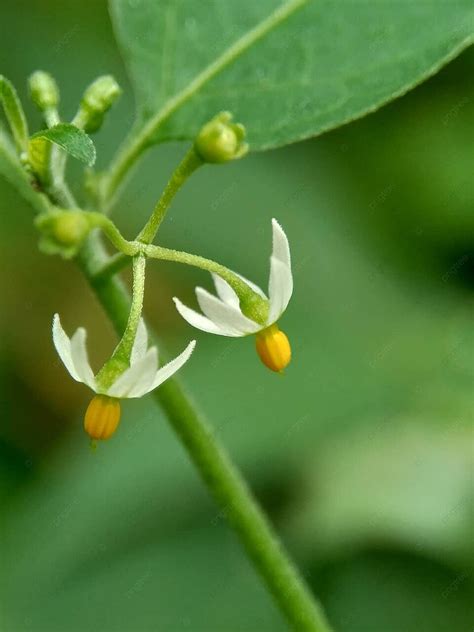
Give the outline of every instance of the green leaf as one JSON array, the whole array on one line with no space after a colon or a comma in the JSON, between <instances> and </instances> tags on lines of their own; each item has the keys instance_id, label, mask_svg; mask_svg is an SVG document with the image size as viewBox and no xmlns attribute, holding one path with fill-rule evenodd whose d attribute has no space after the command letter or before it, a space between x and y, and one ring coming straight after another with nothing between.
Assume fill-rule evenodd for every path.
<instances>
[{"instance_id":1,"label":"green leaf","mask_svg":"<svg viewBox=\"0 0 474 632\"><path fill-rule=\"evenodd\" d=\"M88 135L82 130L73 125L64 123L61 123L48 129L38 132L31 137L30 144L30 152L35 149L35 143L46 140L57 145L63 149L73 157L90 166L94 164L96 157L96 152L94 144Z\"/></svg>"},{"instance_id":2,"label":"green leaf","mask_svg":"<svg viewBox=\"0 0 474 632\"><path fill-rule=\"evenodd\" d=\"M271 0L242 0L238 2L211 0L199 3L192 0L111 0L111 11L117 38L128 65L138 104L138 146L145 147L148 143L174 139L193 138L201 125L220 110L229 110L246 126L251 149L264 149L311 137L369 112L405 92L434 73L473 41L472 23L474 10L471 0L448 2L444 0L426 0L422 3L393 1L336 3L331 0L304 1L294 0L281 4Z\"/></svg>"},{"instance_id":3,"label":"green leaf","mask_svg":"<svg viewBox=\"0 0 474 632\"><path fill-rule=\"evenodd\" d=\"M12 83L0 74L0 100L4 109L6 117L11 128L18 150L23 151L27 150L28 136L28 131L26 119L19 99L15 89Z\"/></svg>"},{"instance_id":4,"label":"green leaf","mask_svg":"<svg viewBox=\"0 0 474 632\"><path fill-rule=\"evenodd\" d=\"M443 416L436 420L431 414L419 413L418 416L406 415L380 416L372 419L369 426L345 434L345 441L331 439L321 449L321 455L308 464L307 495L292 525L308 555L314 554L317 545L320 556L325 556L372 542L390 542L409 550L415 550L428 556L434 552L448 564L461 569L472 569L473 559L467 552L470 540L472 504L474 497L471 483L473 462L470 447L471 428L456 417Z\"/></svg>"}]
</instances>

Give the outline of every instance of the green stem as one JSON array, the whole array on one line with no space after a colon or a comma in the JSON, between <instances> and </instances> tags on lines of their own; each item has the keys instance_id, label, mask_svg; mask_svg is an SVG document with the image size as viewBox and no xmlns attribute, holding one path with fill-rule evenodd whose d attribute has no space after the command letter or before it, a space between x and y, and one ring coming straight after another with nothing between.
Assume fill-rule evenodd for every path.
<instances>
[{"instance_id":1,"label":"green stem","mask_svg":"<svg viewBox=\"0 0 474 632\"><path fill-rule=\"evenodd\" d=\"M66 152L58 146L52 144L49 153L48 176L45 186L51 199L64 208L77 208L77 203L64 178L67 156ZM57 108L53 107L48 107L43 113L46 124L49 128L60 123L60 117Z\"/></svg>"},{"instance_id":2,"label":"green stem","mask_svg":"<svg viewBox=\"0 0 474 632\"><path fill-rule=\"evenodd\" d=\"M182 251L175 250L153 245L143 245L139 242L131 242L124 239L114 224L105 217L104 221L94 221L95 225L100 226L113 245L120 251L109 258L96 272L95 276L97 281L104 280L118 273L130 263L130 257L140 251L148 257L154 259L184 264L218 274L231 285L238 295L248 294L251 289L241 278L225 266L207 258ZM98 214L99 218L104 218L102 214Z\"/></svg>"},{"instance_id":3,"label":"green stem","mask_svg":"<svg viewBox=\"0 0 474 632\"><path fill-rule=\"evenodd\" d=\"M60 119L58 111L56 107L49 107L44 110L43 115L44 115L44 119L48 128L50 128L60 123Z\"/></svg>"},{"instance_id":4,"label":"green stem","mask_svg":"<svg viewBox=\"0 0 474 632\"><path fill-rule=\"evenodd\" d=\"M222 265L214 261L198 255L154 245L147 245L143 251L146 256L155 259L173 262L180 263L199 268L203 270L216 273L229 283L238 294L249 292L249 286L237 275L229 269Z\"/></svg>"},{"instance_id":5,"label":"green stem","mask_svg":"<svg viewBox=\"0 0 474 632\"><path fill-rule=\"evenodd\" d=\"M294 630L301 632L329 632L330 628L321 609L316 603L310 590L291 561L238 470L234 466L225 450L220 444L205 420L199 413L176 379L172 378L155 391L154 395L166 414L171 424L183 443L206 485L234 527L255 566ZM86 277L94 289L98 298L118 332L122 332L126 324L130 305L127 293L120 281L114 278L97 279L96 272L104 263L104 252L96 237L92 237L81 252L79 263Z\"/></svg>"},{"instance_id":6,"label":"green stem","mask_svg":"<svg viewBox=\"0 0 474 632\"><path fill-rule=\"evenodd\" d=\"M107 259L103 266L95 273L96 280L104 280L122 269L127 264L127 256L133 256L140 252L149 258L185 264L215 273L227 281L237 294L239 298L242 310L248 317L258 322L265 323L268 315L268 301L255 292L251 287L236 274L224 266L212 260L197 255L149 244L145 244L141 241L135 241L131 242L124 239L112 220L100 213L86 212L92 224L101 228L116 248L121 251L118 255Z\"/></svg>"},{"instance_id":7,"label":"green stem","mask_svg":"<svg viewBox=\"0 0 474 632\"><path fill-rule=\"evenodd\" d=\"M172 175L165 188L149 220L136 239L148 245L152 242L173 198L184 183L192 174L198 168L205 164L192 147L187 153Z\"/></svg>"},{"instance_id":8,"label":"green stem","mask_svg":"<svg viewBox=\"0 0 474 632\"><path fill-rule=\"evenodd\" d=\"M143 255L138 255L133 258L133 283L131 304L129 309L127 322L121 338L111 357L97 375L96 379L101 388L105 389L109 388L117 378L130 364L130 357L143 307L143 301L145 285L145 274L146 260Z\"/></svg>"},{"instance_id":9,"label":"green stem","mask_svg":"<svg viewBox=\"0 0 474 632\"><path fill-rule=\"evenodd\" d=\"M263 298L253 290L236 274L226 267L212 260L197 255L153 245L149 245L144 247L143 253L148 257L172 262L181 263L215 273L224 279L232 287L239 297L242 309L246 315L252 319L262 323L266 322L268 314L268 301Z\"/></svg>"},{"instance_id":10,"label":"green stem","mask_svg":"<svg viewBox=\"0 0 474 632\"><path fill-rule=\"evenodd\" d=\"M50 195L51 199L64 208L77 208L77 203L74 198L66 183L62 182L54 182L47 187L48 193Z\"/></svg>"},{"instance_id":11,"label":"green stem","mask_svg":"<svg viewBox=\"0 0 474 632\"><path fill-rule=\"evenodd\" d=\"M182 90L167 101L159 112L146 123L141 129L132 131L119 150L108 171L102 190L103 203L104 207L111 202L115 194L129 172L146 148L150 146L159 127L178 109L200 90L203 86L217 75L253 45L265 36L307 2L307 0L290 0L277 8L269 16L243 35L202 71Z\"/></svg>"},{"instance_id":12,"label":"green stem","mask_svg":"<svg viewBox=\"0 0 474 632\"><path fill-rule=\"evenodd\" d=\"M120 232L112 220L101 213L86 211L84 213L90 221L90 225L101 229L113 245L124 255L128 257L137 255L143 246L137 242L132 242L125 239ZM107 259L107 264L110 262Z\"/></svg>"},{"instance_id":13,"label":"green stem","mask_svg":"<svg viewBox=\"0 0 474 632\"><path fill-rule=\"evenodd\" d=\"M96 281L99 282L115 275L127 267L130 262L130 257L122 252L118 252L108 258L104 264L100 269L96 271L95 276Z\"/></svg>"},{"instance_id":14,"label":"green stem","mask_svg":"<svg viewBox=\"0 0 474 632\"><path fill-rule=\"evenodd\" d=\"M143 255L139 255L133 258L133 276L132 299L126 327L121 339L114 352L111 358L119 358L124 360L129 364L131 351L135 340L138 324L142 313L145 285L145 277L146 259Z\"/></svg>"},{"instance_id":15,"label":"green stem","mask_svg":"<svg viewBox=\"0 0 474 632\"><path fill-rule=\"evenodd\" d=\"M53 181L46 186L45 189L49 197L53 203L65 209L71 209L78 208L78 204L75 199L68 186L64 180L57 180Z\"/></svg>"},{"instance_id":16,"label":"green stem","mask_svg":"<svg viewBox=\"0 0 474 632\"><path fill-rule=\"evenodd\" d=\"M63 204L69 207L72 201L72 197L67 186L64 181L64 176L66 167L67 155L63 149L53 144L50 146L49 167L52 188L58 191L64 190L67 196L63 198ZM56 107L49 107L43 111L45 121L48 128L50 128L60 123L60 118L59 113Z\"/></svg>"}]
</instances>

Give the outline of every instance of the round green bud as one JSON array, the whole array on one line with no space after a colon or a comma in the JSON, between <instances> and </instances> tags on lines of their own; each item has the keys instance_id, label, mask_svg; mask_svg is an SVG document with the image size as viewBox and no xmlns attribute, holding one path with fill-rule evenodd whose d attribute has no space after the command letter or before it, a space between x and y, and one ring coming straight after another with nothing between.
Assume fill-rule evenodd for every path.
<instances>
[{"instance_id":1,"label":"round green bud","mask_svg":"<svg viewBox=\"0 0 474 632\"><path fill-rule=\"evenodd\" d=\"M60 96L58 87L55 80L49 73L42 71L36 71L30 76L28 81L29 89L32 100L39 109L43 111L50 108L55 108L59 103Z\"/></svg>"},{"instance_id":2,"label":"round green bud","mask_svg":"<svg viewBox=\"0 0 474 632\"><path fill-rule=\"evenodd\" d=\"M97 131L101 126L106 113L121 94L121 89L115 79L110 75L104 75L95 80L86 90L82 98L79 115L81 125L88 134Z\"/></svg>"},{"instance_id":3,"label":"round green bud","mask_svg":"<svg viewBox=\"0 0 474 632\"><path fill-rule=\"evenodd\" d=\"M89 231L89 223L81 211L66 211L58 215L54 224L53 234L57 242L66 246L71 246L81 244L84 239L87 235Z\"/></svg>"},{"instance_id":4,"label":"round green bud","mask_svg":"<svg viewBox=\"0 0 474 632\"><path fill-rule=\"evenodd\" d=\"M222 163L240 158L247 153L248 149L247 143L243 142L245 135L245 128L240 124L232 123L232 115L228 112L221 112L210 121L203 126L195 140L194 146L196 151L203 161L210 163Z\"/></svg>"},{"instance_id":5,"label":"round green bud","mask_svg":"<svg viewBox=\"0 0 474 632\"><path fill-rule=\"evenodd\" d=\"M73 257L77 253L88 234L91 227L88 219L81 210L68 210L56 208L48 212L38 216L35 221L37 228L41 231L40 249L47 254L59 254L65 258Z\"/></svg>"}]
</instances>

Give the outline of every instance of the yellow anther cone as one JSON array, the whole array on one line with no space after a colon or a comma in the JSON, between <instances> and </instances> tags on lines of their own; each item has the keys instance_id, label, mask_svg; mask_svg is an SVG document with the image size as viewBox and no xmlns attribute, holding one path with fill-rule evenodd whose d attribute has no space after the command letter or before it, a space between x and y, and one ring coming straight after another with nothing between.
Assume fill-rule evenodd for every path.
<instances>
[{"instance_id":1,"label":"yellow anther cone","mask_svg":"<svg viewBox=\"0 0 474 632\"><path fill-rule=\"evenodd\" d=\"M256 337L256 349L259 356L263 363L271 370L277 372L282 372L290 362L291 358L291 347L288 339L285 333L280 330L277 325L273 325L258 333Z\"/></svg>"},{"instance_id":2,"label":"yellow anther cone","mask_svg":"<svg viewBox=\"0 0 474 632\"><path fill-rule=\"evenodd\" d=\"M96 395L91 401L86 411L84 421L84 429L93 440L104 440L109 438L113 435L119 424L121 412L120 403L118 399L109 397L104 395Z\"/></svg>"}]
</instances>

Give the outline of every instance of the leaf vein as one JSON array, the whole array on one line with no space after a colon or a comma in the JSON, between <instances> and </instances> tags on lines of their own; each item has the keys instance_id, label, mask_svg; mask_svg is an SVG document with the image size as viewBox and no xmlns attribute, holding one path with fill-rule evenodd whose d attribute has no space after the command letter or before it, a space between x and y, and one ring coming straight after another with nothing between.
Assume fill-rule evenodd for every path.
<instances>
[{"instance_id":1,"label":"leaf vein","mask_svg":"<svg viewBox=\"0 0 474 632\"><path fill-rule=\"evenodd\" d=\"M155 116L146 123L138 134L127 141L110 168L109 177L105 185L104 197L107 201L112 197L128 171L151 141L159 126L206 84L236 59L292 15L298 9L308 2L308 0L291 0L281 5L277 9L238 39L231 45L216 59L212 62L180 91L168 100Z\"/></svg>"}]
</instances>

